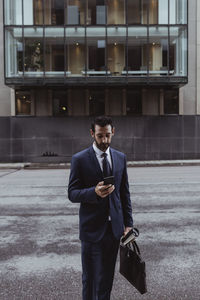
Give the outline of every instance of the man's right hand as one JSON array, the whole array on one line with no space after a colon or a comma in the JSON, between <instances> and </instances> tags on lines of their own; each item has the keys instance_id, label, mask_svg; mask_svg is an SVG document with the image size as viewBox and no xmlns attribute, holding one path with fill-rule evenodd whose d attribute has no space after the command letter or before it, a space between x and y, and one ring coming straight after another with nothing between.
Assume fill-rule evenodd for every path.
<instances>
[{"instance_id":1,"label":"man's right hand","mask_svg":"<svg viewBox=\"0 0 200 300\"><path fill-rule=\"evenodd\" d=\"M96 194L102 198L105 198L106 197L114 191L115 187L115 186L110 184L108 185L104 185L104 184L103 180L102 182L99 182L95 188L95 190Z\"/></svg>"}]
</instances>

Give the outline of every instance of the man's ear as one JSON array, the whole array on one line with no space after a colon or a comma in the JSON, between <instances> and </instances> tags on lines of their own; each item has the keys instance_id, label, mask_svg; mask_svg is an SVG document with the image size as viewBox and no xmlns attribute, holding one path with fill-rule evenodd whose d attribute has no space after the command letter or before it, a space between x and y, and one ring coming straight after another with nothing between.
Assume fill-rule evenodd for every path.
<instances>
[{"instance_id":1,"label":"man's ear","mask_svg":"<svg viewBox=\"0 0 200 300\"><path fill-rule=\"evenodd\" d=\"M112 134L114 137L115 131L115 127L113 127L112 130Z\"/></svg>"},{"instance_id":2,"label":"man's ear","mask_svg":"<svg viewBox=\"0 0 200 300\"><path fill-rule=\"evenodd\" d=\"M90 129L90 133L93 138L94 138L94 133L92 129Z\"/></svg>"}]
</instances>

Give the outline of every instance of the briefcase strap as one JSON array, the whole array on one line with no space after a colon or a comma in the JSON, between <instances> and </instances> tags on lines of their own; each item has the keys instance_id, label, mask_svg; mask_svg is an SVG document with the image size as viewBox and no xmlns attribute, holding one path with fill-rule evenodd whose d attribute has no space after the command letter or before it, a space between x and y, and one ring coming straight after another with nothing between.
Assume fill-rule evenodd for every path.
<instances>
[{"instance_id":1,"label":"briefcase strap","mask_svg":"<svg viewBox=\"0 0 200 300\"><path fill-rule=\"evenodd\" d=\"M133 241L128 244L127 245L128 248L133 251L139 254L140 256L140 250L136 242L137 241Z\"/></svg>"}]
</instances>

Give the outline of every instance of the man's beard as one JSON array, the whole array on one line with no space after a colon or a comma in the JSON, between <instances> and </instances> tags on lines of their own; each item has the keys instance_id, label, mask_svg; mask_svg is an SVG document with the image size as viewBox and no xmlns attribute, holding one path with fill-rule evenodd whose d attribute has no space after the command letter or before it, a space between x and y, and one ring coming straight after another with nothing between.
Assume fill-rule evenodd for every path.
<instances>
[{"instance_id":1,"label":"man's beard","mask_svg":"<svg viewBox=\"0 0 200 300\"><path fill-rule=\"evenodd\" d=\"M98 149L99 149L104 152L107 150L110 145L110 143L98 143L95 138L95 143Z\"/></svg>"}]
</instances>

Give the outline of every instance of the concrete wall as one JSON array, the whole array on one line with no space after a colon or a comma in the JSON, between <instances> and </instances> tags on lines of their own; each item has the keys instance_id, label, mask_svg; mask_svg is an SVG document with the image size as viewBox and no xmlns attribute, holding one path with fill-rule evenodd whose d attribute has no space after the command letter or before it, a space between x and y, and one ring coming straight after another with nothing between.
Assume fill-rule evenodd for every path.
<instances>
[{"instance_id":1,"label":"concrete wall","mask_svg":"<svg viewBox=\"0 0 200 300\"><path fill-rule=\"evenodd\" d=\"M5 118L0 118L0 162L66 162L71 160L71 155L91 145L92 141L89 132L90 124L92 119L88 117L72 117L64 118L42 117L9 117ZM200 116L162 116L122 117L112 117L116 128L116 134L113 140L112 146L121 151L125 152L129 160L148 160L171 159L195 159L200 158ZM51 154L57 154L57 156L47 157L42 155L46 153Z\"/></svg>"},{"instance_id":2,"label":"concrete wall","mask_svg":"<svg viewBox=\"0 0 200 300\"><path fill-rule=\"evenodd\" d=\"M200 114L200 1L197 1L197 8L196 12L197 20L197 91L196 95L197 99L197 114Z\"/></svg>"},{"instance_id":3,"label":"concrete wall","mask_svg":"<svg viewBox=\"0 0 200 300\"><path fill-rule=\"evenodd\" d=\"M0 0L0 116L10 116L11 114L11 89L4 85L4 53L3 32L3 0Z\"/></svg>"},{"instance_id":4,"label":"concrete wall","mask_svg":"<svg viewBox=\"0 0 200 300\"><path fill-rule=\"evenodd\" d=\"M196 93L197 85L197 54L196 50L197 36L197 7L199 0L188 0L188 84L183 87L180 92L182 96L182 114L187 115L192 115L197 114L197 97Z\"/></svg>"}]
</instances>

